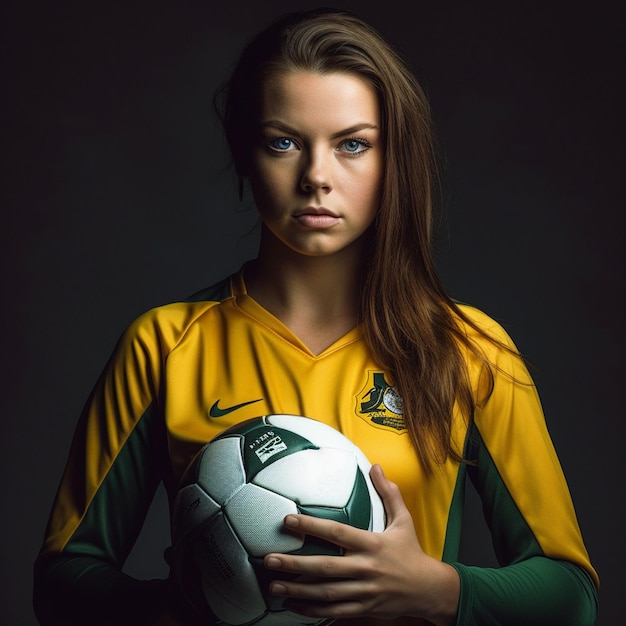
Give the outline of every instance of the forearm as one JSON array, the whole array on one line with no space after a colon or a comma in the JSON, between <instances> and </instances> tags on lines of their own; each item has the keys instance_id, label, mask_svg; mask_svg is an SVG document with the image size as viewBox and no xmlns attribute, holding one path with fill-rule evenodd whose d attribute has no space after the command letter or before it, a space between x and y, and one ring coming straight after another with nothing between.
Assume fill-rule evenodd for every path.
<instances>
[{"instance_id":1,"label":"forearm","mask_svg":"<svg viewBox=\"0 0 626 626\"><path fill-rule=\"evenodd\" d=\"M553 560L543 557L533 557L526 561L500 568L484 568L453 564L460 576L461 590L457 626L496 626L504 623L510 626L592 626L597 612L597 595L595 586L586 572L572 564Z\"/></svg>"},{"instance_id":2,"label":"forearm","mask_svg":"<svg viewBox=\"0 0 626 626\"><path fill-rule=\"evenodd\" d=\"M429 581L429 591L426 595L430 600L426 611L421 611L418 616L426 619L435 626L455 626L457 622L457 617L460 594L460 578L456 569L445 563L438 562Z\"/></svg>"}]
</instances>

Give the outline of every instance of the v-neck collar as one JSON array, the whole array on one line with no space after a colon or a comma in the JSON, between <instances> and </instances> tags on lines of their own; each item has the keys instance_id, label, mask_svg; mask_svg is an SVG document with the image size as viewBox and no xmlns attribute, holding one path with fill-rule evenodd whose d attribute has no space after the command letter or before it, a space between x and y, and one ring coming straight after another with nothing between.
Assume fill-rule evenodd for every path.
<instances>
[{"instance_id":1,"label":"v-neck collar","mask_svg":"<svg viewBox=\"0 0 626 626\"><path fill-rule=\"evenodd\" d=\"M360 324L350 330L317 355L292 331L281 321L256 301L253 297L248 294L244 278L245 265L240 271L231 277L231 288L236 306L249 316L298 350L305 353L311 358L319 359L346 346L362 337L362 328Z\"/></svg>"}]
</instances>

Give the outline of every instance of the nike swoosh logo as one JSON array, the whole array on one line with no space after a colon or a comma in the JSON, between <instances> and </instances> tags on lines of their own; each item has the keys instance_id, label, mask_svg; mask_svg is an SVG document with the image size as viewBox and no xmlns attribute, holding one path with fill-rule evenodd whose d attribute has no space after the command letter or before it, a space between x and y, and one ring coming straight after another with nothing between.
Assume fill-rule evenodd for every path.
<instances>
[{"instance_id":1,"label":"nike swoosh logo","mask_svg":"<svg viewBox=\"0 0 626 626\"><path fill-rule=\"evenodd\" d=\"M222 417L241 408L248 405L261 401L263 399L258 399L245 402L229 407L222 408L218 407L219 401L218 399L211 407L209 411L209 416L213 418L217 418Z\"/></svg>"}]
</instances>

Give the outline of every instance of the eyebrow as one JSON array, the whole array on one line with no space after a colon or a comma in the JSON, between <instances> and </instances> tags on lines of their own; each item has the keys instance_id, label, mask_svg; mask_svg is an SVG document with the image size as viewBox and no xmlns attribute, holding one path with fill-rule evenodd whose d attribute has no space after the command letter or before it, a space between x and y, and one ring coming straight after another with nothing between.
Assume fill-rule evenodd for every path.
<instances>
[{"instance_id":1,"label":"eyebrow","mask_svg":"<svg viewBox=\"0 0 626 626\"><path fill-rule=\"evenodd\" d=\"M377 130L378 126L371 123L364 122L344 129L333 134L331 137L333 139L352 134L365 130L371 129L372 130ZM267 120L260 124L261 128L274 128L291 135L299 136L300 134L297 130L282 122L277 120Z\"/></svg>"}]
</instances>

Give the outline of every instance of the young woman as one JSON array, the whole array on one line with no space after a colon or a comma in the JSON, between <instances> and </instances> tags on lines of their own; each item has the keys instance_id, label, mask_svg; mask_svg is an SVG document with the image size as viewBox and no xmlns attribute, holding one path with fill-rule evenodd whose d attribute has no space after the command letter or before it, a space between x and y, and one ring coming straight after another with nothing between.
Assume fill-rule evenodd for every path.
<instances>
[{"instance_id":1,"label":"young woman","mask_svg":"<svg viewBox=\"0 0 626 626\"><path fill-rule=\"evenodd\" d=\"M364 625L392 619L395 624L510 624L591 625L595 619L597 578L585 549L567 486L547 431L536 389L512 341L501 327L482 312L451 300L436 273L430 248L435 174L428 103L410 70L374 30L351 14L329 9L289 15L266 28L245 49L221 100L224 126L240 183L249 185L263 223L259 254L236 274L186 300L151 310L134 322L120 340L81 417L35 571L35 608L41 623L120 624L187 623L166 581L136 581L121 572L138 533L157 486L162 480L172 499L180 476L196 451L223 428L257 415L283 413L305 415L333 425L353 440L375 465L371 475L387 509L387 529L380 534L306 516L287 516L286 526L338 543L347 549L346 557L266 555L267 569L304 574L308 583L275 581L270 589L302 614ZM468 475L481 497L501 568L478 568L458 563L464 484Z\"/></svg>"}]
</instances>

